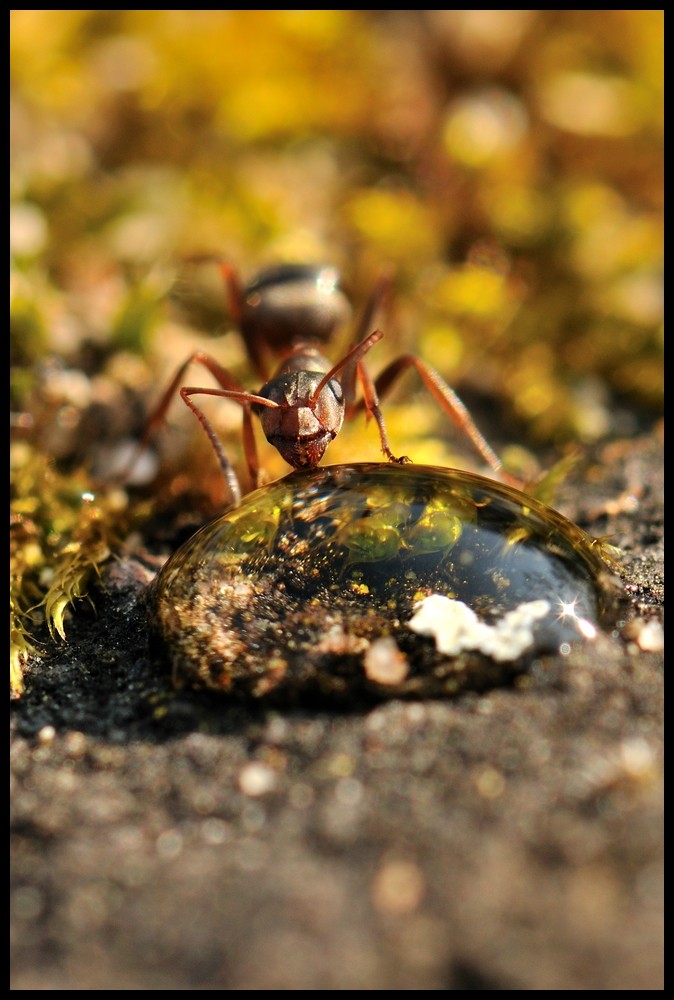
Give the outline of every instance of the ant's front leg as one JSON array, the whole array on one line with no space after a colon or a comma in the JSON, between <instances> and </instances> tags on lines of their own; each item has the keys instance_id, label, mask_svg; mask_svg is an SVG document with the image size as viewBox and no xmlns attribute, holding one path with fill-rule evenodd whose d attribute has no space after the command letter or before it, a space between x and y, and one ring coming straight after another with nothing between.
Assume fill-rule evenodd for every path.
<instances>
[{"instance_id":1,"label":"ant's front leg","mask_svg":"<svg viewBox=\"0 0 674 1000\"><path fill-rule=\"evenodd\" d=\"M397 457L393 455L389 443L388 436L383 415L380 407L377 386L373 381L363 363L357 363L356 370L363 394L363 398L354 406L347 409L346 419L350 419L353 414L365 408L368 415L374 418L377 424L383 453L391 463L402 464L412 461L406 456Z\"/></svg>"},{"instance_id":2,"label":"ant's front leg","mask_svg":"<svg viewBox=\"0 0 674 1000\"><path fill-rule=\"evenodd\" d=\"M169 406L178 389L183 400L196 416L211 442L222 471L231 505L238 506L241 500L241 488L235 472L209 420L189 397L196 392L209 394L209 390L181 386L187 369L192 362L200 364L210 372L223 390L213 390L212 394L223 395L231 392L235 397L246 396L245 392L235 378L208 354L197 350L180 366L148 419L143 435L127 468L120 478L123 482L128 479L139 458L148 446L152 437L164 420ZM244 452L254 487L258 486L259 467L252 425L252 418L250 406L243 404L243 434Z\"/></svg>"}]
</instances>

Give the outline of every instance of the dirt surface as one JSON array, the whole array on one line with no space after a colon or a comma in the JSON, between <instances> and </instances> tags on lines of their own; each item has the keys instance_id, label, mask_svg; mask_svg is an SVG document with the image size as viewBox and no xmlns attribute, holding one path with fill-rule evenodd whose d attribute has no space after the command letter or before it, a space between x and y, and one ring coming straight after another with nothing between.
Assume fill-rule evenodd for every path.
<instances>
[{"instance_id":1,"label":"dirt surface","mask_svg":"<svg viewBox=\"0 0 674 1000\"><path fill-rule=\"evenodd\" d=\"M455 989L662 990L663 924L662 916L663 484L662 442L658 433L604 446L565 487L556 506L595 536L609 535L621 549L629 611L614 630L566 655L542 657L510 686L443 699L396 699L267 707L205 693L174 692L166 665L149 641L143 596L151 574L149 562L115 562L93 596L93 609L82 601L68 626L68 639L28 666L25 695L11 706L11 989Z\"/></svg>"}]
</instances>

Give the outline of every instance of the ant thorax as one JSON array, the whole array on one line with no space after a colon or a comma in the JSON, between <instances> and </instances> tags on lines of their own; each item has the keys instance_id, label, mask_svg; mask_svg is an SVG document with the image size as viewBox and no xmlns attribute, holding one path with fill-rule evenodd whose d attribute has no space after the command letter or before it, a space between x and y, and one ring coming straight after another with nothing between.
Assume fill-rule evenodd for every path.
<instances>
[{"instance_id":1,"label":"ant thorax","mask_svg":"<svg viewBox=\"0 0 674 1000\"><path fill-rule=\"evenodd\" d=\"M293 341L290 352L277 369L275 377L294 372L306 372L324 374L330 370L333 366L332 362L323 355L311 341L304 339Z\"/></svg>"}]
</instances>

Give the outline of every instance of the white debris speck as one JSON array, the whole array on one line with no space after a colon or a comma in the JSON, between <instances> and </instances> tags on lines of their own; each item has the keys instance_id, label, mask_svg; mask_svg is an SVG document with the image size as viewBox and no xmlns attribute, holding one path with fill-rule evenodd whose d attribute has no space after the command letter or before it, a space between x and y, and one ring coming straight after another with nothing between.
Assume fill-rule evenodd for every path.
<instances>
[{"instance_id":1,"label":"white debris speck","mask_svg":"<svg viewBox=\"0 0 674 1000\"><path fill-rule=\"evenodd\" d=\"M499 662L517 660L532 644L534 639L532 625L550 612L550 604L545 600L526 602L509 612L493 625L481 622L473 610L462 602L434 593L419 603L412 618L408 623L409 627L418 634L432 636L440 653L452 656L468 651L480 652Z\"/></svg>"},{"instance_id":2,"label":"white debris speck","mask_svg":"<svg viewBox=\"0 0 674 1000\"><path fill-rule=\"evenodd\" d=\"M277 776L275 771L267 765L261 762L253 761L244 765L239 774L238 781L240 789L244 795L254 797L261 796L273 790L277 783Z\"/></svg>"},{"instance_id":3,"label":"white debris speck","mask_svg":"<svg viewBox=\"0 0 674 1000\"><path fill-rule=\"evenodd\" d=\"M638 633L636 641L641 650L651 652L661 652L664 648L664 631L661 623L655 620L644 622Z\"/></svg>"},{"instance_id":4,"label":"white debris speck","mask_svg":"<svg viewBox=\"0 0 674 1000\"><path fill-rule=\"evenodd\" d=\"M662 652L664 648L664 630L662 624L655 619L636 618L627 623L623 633L626 638L639 649L646 652Z\"/></svg>"},{"instance_id":5,"label":"white debris speck","mask_svg":"<svg viewBox=\"0 0 674 1000\"><path fill-rule=\"evenodd\" d=\"M390 637L381 637L373 642L367 651L364 658L364 669L369 680L384 685L393 685L401 683L405 680L409 672L409 664L405 655L401 652L394 639Z\"/></svg>"},{"instance_id":6,"label":"white debris speck","mask_svg":"<svg viewBox=\"0 0 674 1000\"><path fill-rule=\"evenodd\" d=\"M106 471L105 475L111 478L122 475L127 484L142 486L150 482L157 476L160 462L157 455L148 448L139 453L137 443L125 439L114 446L101 446L97 460L97 466Z\"/></svg>"}]
</instances>

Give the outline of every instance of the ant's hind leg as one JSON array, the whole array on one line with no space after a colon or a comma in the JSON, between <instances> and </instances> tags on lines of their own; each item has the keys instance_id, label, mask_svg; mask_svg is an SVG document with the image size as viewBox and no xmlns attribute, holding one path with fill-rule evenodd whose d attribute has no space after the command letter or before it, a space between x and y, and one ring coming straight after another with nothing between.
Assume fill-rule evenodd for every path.
<instances>
[{"instance_id":1,"label":"ant's hind leg","mask_svg":"<svg viewBox=\"0 0 674 1000\"><path fill-rule=\"evenodd\" d=\"M375 395L384 395L407 369L414 368L421 378L424 385L442 409L452 420L460 432L469 440L477 454L488 464L501 481L516 488L523 489L521 481L504 471L502 462L479 430L466 406L457 395L435 370L415 355L403 355L391 363L376 379L373 387Z\"/></svg>"}]
</instances>

